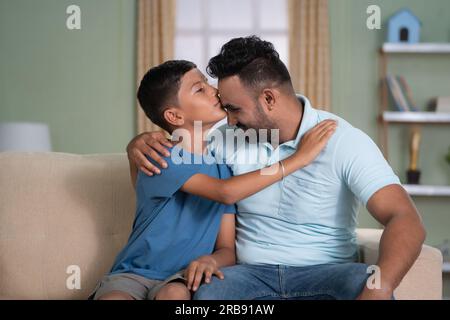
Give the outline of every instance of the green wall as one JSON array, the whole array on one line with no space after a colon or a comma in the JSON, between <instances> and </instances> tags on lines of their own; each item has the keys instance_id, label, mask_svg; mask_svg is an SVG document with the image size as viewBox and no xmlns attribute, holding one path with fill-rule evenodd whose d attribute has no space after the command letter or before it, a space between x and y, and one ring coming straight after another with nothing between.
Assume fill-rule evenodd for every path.
<instances>
[{"instance_id":1,"label":"green wall","mask_svg":"<svg viewBox=\"0 0 450 320\"><path fill-rule=\"evenodd\" d=\"M59 0L0 0L0 121L41 121L49 124L54 151L80 153L124 152L127 143L134 134L135 42L135 1L117 0L79 0L75 1ZM66 25L66 8L72 4L80 5L81 11L81 30L67 30Z\"/></svg>"}]
</instances>

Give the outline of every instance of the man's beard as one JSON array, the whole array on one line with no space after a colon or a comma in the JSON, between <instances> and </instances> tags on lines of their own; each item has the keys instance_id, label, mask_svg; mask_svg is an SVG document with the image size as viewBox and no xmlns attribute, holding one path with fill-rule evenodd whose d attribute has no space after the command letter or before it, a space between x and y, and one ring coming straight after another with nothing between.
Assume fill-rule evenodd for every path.
<instances>
[{"instance_id":1,"label":"man's beard","mask_svg":"<svg viewBox=\"0 0 450 320\"><path fill-rule=\"evenodd\" d=\"M245 132L250 129L251 130L255 130L256 134L257 142L267 142L271 143L272 139L273 139L272 134L272 130L274 129L278 130L279 129L273 121L267 117L258 101L256 101L256 106L255 119L253 123L247 125L241 124L243 123L238 122L235 126ZM261 137L260 130L268 132ZM276 138L278 140L278 133ZM265 141L261 141L261 139L264 140ZM248 136L245 138L248 139Z\"/></svg>"},{"instance_id":2,"label":"man's beard","mask_svg":"<svg viewBox=\"0 0 450 320\"><path fill-rule=\"evenodd\" d=\"M266 137L264 138L268 140L267 142L271 143L272 139L271 135L272 133L272 129L279 129L273 121L267 117L268 116L264 113L263 108L259 103L260 102L256 101L256 122L255 124L258 128L258 140L260 139L259 130L260 129L268 130L267 131L267 139Z\"/></svg>"}]
</instances>

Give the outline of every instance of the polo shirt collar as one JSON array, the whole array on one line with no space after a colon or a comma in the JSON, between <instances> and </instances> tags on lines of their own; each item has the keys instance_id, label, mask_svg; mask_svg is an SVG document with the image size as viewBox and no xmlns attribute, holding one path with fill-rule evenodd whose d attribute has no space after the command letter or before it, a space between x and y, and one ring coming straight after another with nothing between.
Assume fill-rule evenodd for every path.
<instances>
[{"instance_id":1,"label":"polo shirt collar","mask_svg":"<svg viewBox=\"0 0 450 320\"><path fill-rule=\"evenodd\" d=\"M297 147L303 135L316 124L317 116L317 112L311 105L309 100L305 96L297 94L297 98L303 105L303 114L300 126L295 140L287 141L279 146L285 146L293 149L297 149Z\"/></svg>"}]
</instances>

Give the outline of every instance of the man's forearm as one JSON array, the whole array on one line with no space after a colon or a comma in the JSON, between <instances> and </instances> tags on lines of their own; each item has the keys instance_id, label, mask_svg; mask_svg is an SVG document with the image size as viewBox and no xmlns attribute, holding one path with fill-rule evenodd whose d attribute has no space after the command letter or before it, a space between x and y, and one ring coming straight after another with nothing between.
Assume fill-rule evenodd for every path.
<instances>
[{"instance_id":1,"label":"man's forearm","mask_svg":"<svg viewBox=\"0 0 450 320\"><path fill-rule=\"evenodd\" d=\"M398 286L421 252L422 245L425 239L425 231L419 218L413 215L408 216L401 216L393 217L386 225L380 243L379 258L377 263L381 272L381 289L393 290Z\"/></svg>"}]
</instances>

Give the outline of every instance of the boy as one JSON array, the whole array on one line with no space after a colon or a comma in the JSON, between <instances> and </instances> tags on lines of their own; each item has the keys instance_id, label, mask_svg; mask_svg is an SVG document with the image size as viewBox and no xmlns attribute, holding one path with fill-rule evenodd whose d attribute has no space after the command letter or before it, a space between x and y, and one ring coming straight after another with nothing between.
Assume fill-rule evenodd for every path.
<instances>
[{"instance_id":1,"label":"boy","mask_svg":"<svg viewBox=\"0 0 450 320\"><path fill-rule=\"evenodd\" d=\"M161 174L151 177L139 171L135 184L137 198L136 215L131 235L125 248L119 253L109 274L104 277L95 290L94 299L190 299L192 291L196 291L202 281L208 283L213 275L223 279L220 268L235 264L235 202L251 195L310 163L322 150L336 128L335 121L324 121L311 130L302 141L296 153L290 157L263 170L270 170L271 174L261 174L261 169L234 178L225 164L207 164L204 157L209 157L211 163L211 155L206 152L206 142L202 141L200 147L188 138L194 136L194 121L201 121L202 136L212 128L214 124L225 117L216 89L209 85L204 75L191 62L179 60L166 62L149 70L142 80L138 92L139 102L146 114L153 122L171 133L176 129L182 129L186 139L170 150L173 156L197 158L196 164L185 163L177 164L170 157L164 158L170 165Z\"/></svg>"}]
</instances>

